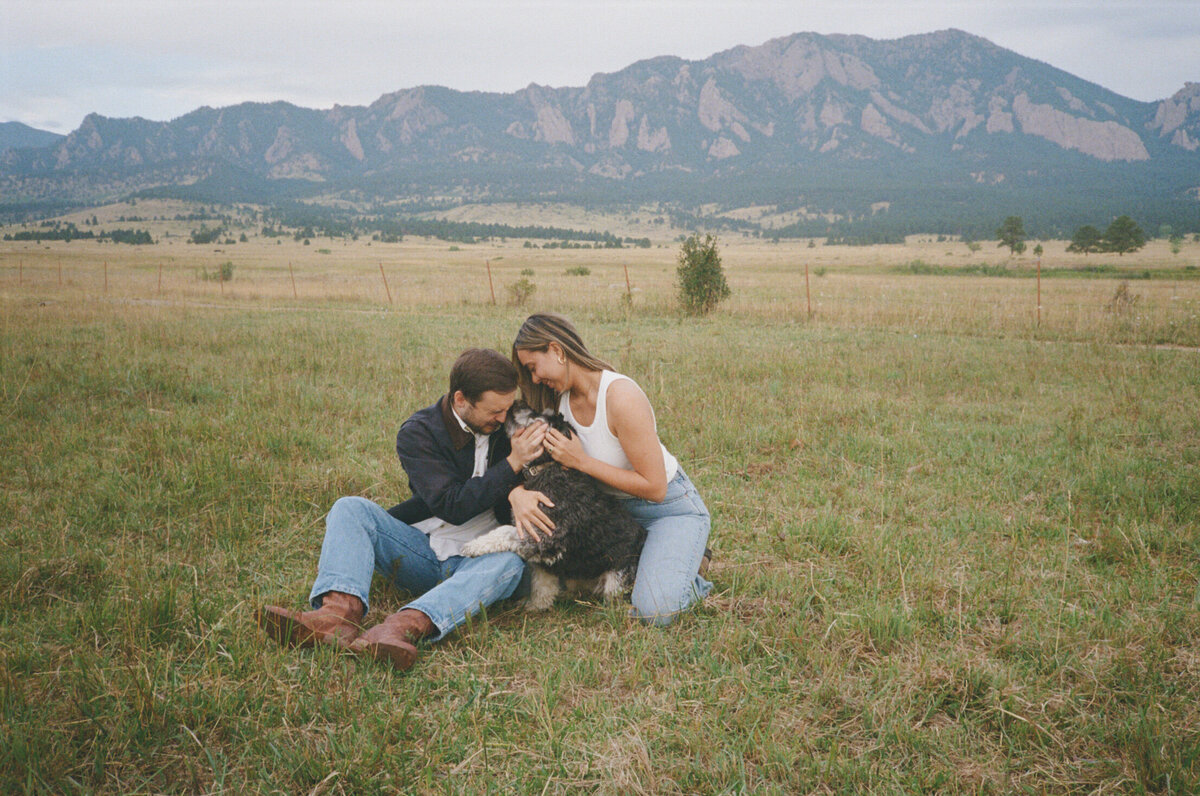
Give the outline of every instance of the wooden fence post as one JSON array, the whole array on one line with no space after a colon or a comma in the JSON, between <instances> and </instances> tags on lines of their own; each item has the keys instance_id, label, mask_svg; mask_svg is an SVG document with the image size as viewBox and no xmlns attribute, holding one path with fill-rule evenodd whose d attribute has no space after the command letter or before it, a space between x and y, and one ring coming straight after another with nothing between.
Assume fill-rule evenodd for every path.
<instances>
[{"instance_id":1,"label":"wooden fence post","mask_svg":"<svg viewBox=\"0 0 1200 796\"><path fill-rule=\"evenodd\" d=\"M627 289L627 296L629 301L632 302L631 285L628 270L628 266L626 263L624 266L624 272Z\"/></svg>"},{"instance_id":2,"label":"wooden fence post","mask_svg":"<svg viewBox=\"0 0 1200 796\"><path fill-rule=\"evenodd\" d=\"M393 303L392 298L383 267L380 261L379 267L387 295L390 306Z\"/></svg>"},{"instance_id":3,"label":"wooden fence post","mask_svg":"<svg viewBox=\"0 0 1200 796\"><path fill-rule=\"evenodd\" d=\"M291 261L289 261L289 274L291 282L293 289L294 299L298 300L298 295Z\"/></svg>"},{"instance_id":4,"label":"wooden fence post","mask_svg":"<svg viewBox=\"0 0 1200 796\"><path fill-rule=\"evenodd\" d=\"M1041 257L1038 257L1037 262L1037 326L1040 327L1042 305L1041 302Z\"/></svg>"},{"instance_id":5,"label":"wooden fence post","mask_svg":"<svg viewBox=\"0 0 1200 796\"><path fill-rule=\"evenodd\" d=\"M806 291L807 313L808 319L812 319L811 295L809 273L809 265L806 260L805 267L805 279Z\"/></svg>"},{"instance_id":6,"label":"wooden fence post","mask_svg":"<svg viewBox=\"0 0 1200 796\"><path fill-rule=\"evenodd\" d=\"M485 260L485 265L486 265L492 304L496 306L496 300L494 288L494 285L490 268L490 260Z\"/></svg>"}]
</instances>

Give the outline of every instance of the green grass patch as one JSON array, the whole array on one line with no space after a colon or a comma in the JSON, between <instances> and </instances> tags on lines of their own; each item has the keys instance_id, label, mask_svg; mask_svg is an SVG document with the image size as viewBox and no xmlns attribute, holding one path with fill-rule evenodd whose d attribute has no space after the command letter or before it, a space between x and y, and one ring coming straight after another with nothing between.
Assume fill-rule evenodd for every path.
<instances>
[{"instance_id":1,"label":"green grass patch","mask_svg":"<svg viewBox=\"0 0 1200 796\"><path fill-rule=\"evenodd\" d=\"M1200 788L1200 530L1200 373L1196 352L1010 338L826 326L719 312L698 322L629 309L571 312L591 348L640 381L655 406L659 429L713 510L714 594L665 631L630 622L626 606L562 603L541 617L504 604L429 651L407 675L330 650L288 651L269 644L252 619L263 601L299 606L311 584L327 509L342 494L364 495L386 505L407 495L392 445L399 422L438 396L454 354L470 344L507 348L526 310L465 304L420 311L337 303L302 310L84 302L42 304L0 298L0 791L16 793L400 793L1194 792ZM377 583L375 615L398 609L405 597Z\"/></svg>"},{"instance_id":2,"label":"green grass patch","mask_svg":"<svg viewBox=\"0 0 1200 796\"><path fill-rule=\"evenodd\" d=\"M1043 279L1109 279L1132 280L1189 280L1200 279L1200 271L1193 267L1162 268L1158 267L1151 269L1134 266L1130 267L1107 263L1065 267L1043 268L1040 274ZM917 259L888 269L890 273L927 276L976 276L1025 279L1038 277L1039 273L1037 267L1026 262L990 264L986 263L955 265L933 264Z\"/></svg>"}]
</instances>

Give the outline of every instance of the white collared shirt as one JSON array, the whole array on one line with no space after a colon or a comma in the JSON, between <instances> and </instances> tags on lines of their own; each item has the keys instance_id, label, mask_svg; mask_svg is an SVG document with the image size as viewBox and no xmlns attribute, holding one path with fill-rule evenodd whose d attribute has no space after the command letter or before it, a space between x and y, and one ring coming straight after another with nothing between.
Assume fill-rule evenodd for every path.
<instances>
[{"instance_id":1,"label":"white collared shirt","mask_svg":"<svg viewBox=\"0 0 1200 796\"><path fill-rule=\"evenodd\" d=\"M413 526L429 536L431 548L441 561L460 554L462 546L481 535L498 527L499 523L492 509L487 509L461 525L452 525L437 517L432 517L417 523ZM477 433L469 427L451 406L451 411L462 429L474 437L475 443L474 468L471 477L480 477L486 472L490 441L490 436Z\"/></svg>"}]
</instances>

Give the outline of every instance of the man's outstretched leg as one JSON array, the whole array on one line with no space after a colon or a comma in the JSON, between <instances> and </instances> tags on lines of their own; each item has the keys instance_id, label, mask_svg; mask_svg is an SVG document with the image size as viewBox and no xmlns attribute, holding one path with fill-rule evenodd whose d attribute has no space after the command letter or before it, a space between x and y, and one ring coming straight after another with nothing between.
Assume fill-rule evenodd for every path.
<instances>
[{"instance_id":1,"label":"man's outstretched leg","mask_svg":"<svg viewBox=\"0 0 1200 796\"><path fill-rule=\"evenodd\" d=\"M357 638L349 647L354 652L389 662L398 669L405 670L411 667L418 654L416 643L423 639L439 640L488 605L511 596L520 584L525 568L524 562L513 553L503 552L475 558L453 557L444 562L447 578Z\"/></svg>"},{"instance_id":2,"label":"man's outstretched leg","mask_svg":"<svg viewBox=\"0 0 1200 796\"><path fill-rule=\"evenodd\" d=\"M407 670L413 665L418 654L416 643L434 634L437 630L429 616L416 609L403 609L385 618L380 624L371 628L347 646L350 650L389 663L398 670Z\"/></svg>"},{"instance_id":3,"label":"man's outstretched leg","mask_svg":"<svg viewBox=\"0 0 1200 796\"><path fill-rule=\"evenodd\" d=\"M365 611L362 601L353 595L332 591L323 595L321 607L304 613L273 605L264 606L258 613L258 622L267 635L286 646L311 647L318 643L332 644L345 648L358 637L361 631L360 623Z\"/></svg>"},{"instance_id":4,"label":"man's outstretched leg","mask_svg":"<svg viewBox=\"0 0 1200 796\"><path fill-rule=\"evenodd\" d=\"M377 569L413 591L422 591L435 585L441 577L441 567L424 534L397 520L372 501L357 497L344 497L335 502L328 515L317 575L310 596L310 604L314 610L300 612L273 605L264 606L257 614L258 622L268 636L287 646L309 647L319 643L329 643L345 648L362 632L361 621L367 610L372 575Z\"/></svg>"}]
</instances>

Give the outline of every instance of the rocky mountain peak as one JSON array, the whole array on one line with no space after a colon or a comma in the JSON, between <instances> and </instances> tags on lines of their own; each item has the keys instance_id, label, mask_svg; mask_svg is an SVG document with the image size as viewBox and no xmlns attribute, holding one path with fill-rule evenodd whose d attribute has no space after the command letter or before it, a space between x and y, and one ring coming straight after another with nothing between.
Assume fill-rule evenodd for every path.
<instances>
[{"instance_id":1,"label":"rocky mountain peak","mask_svg":"<svg viewBox=\"0 0 1200 796\"><path fill-rule=\"evenodd\" d=\"M1184 87L1171 97L1159 103L1152 121L1147 125L1149 129L1158 131L1160 137L1168 137L1172 145L1180 147L1190 152L1200 148L1200 82L1187 82Z\"/></svg>"}]
</instances>

